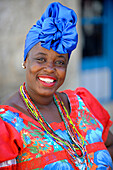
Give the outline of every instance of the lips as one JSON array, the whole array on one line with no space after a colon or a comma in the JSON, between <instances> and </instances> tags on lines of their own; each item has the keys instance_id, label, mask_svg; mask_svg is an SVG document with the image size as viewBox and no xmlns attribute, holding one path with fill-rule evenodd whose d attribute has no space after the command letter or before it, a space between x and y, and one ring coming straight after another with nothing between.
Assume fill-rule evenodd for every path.
<instances>
[{"instance_id":1,"label":"lips","mask_svg":"<svg viewBox=\"0 0 113 170\"><path fill-rule=\"evenodd\" d=\"M56 78L55 78L51 76L38 76L38 78L42 85L49 87L54 86L56 81Z\"/></svg>"}]
</instances>

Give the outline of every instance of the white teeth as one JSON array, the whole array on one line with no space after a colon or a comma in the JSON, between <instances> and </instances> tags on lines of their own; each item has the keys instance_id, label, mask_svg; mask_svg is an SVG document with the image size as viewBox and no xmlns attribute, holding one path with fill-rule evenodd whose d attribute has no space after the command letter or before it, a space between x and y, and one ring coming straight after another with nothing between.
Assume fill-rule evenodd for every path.
<instances>
[{"instance_id":1,"label":"white teeth","mask_svg":"<svg viewBox=\"0 0 113 170\"><path fill-rule=\"evenodd\" d=\"M43 78L39 77L39 79L47 83L51 83L55 81L52 79L47 78Z\"/></svg>"}]
</instances>

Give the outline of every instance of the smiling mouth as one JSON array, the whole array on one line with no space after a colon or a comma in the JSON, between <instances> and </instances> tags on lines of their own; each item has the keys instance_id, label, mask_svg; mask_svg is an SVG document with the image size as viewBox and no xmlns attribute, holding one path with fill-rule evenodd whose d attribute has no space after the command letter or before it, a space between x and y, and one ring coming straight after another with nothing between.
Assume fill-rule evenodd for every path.
<instances>
[{"instance_id":1,"label":"smiling mouth","mask_svg":"<svg viewBox=\"0 0 113 170\"><path fill-rule=\"evenodd\" d=\"M55 80L54 79L46 78L39 77L39 81L40 80L44 82L49 84L55 82Z\"/></svg>"},{"instance_id":2,"label":"smiling mouth","mask_svg":"<svg viewBox=\"0 0 113 170\"><path fill-rule=\"evenodd\" d=\"M39 76L38 78L42 85L43 84L45 86L50 87L55 85L56 79L54 77L44 76Z\"/></svg>"}]
</instances>

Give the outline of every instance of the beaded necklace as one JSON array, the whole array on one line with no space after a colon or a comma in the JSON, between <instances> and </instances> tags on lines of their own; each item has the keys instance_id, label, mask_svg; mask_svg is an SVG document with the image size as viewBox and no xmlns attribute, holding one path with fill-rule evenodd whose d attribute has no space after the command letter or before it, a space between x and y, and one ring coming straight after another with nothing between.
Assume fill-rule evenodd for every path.
<instances>
[{"instance_id":1,"label":"beaded necklace","mask_svg":"<svg viewBox=\"0 0 113 170\"><path fill-rule=\"evenodd\" d=\"M27 108L28 112L33 116L35 120L37 120L42 127L45 133L49 135L52 139L60 145L68 152L71 157L71 160L75 163L76 161L80 163L86 163L87 165L87 158L85 146L83 137L82 136L76 128L73 123L63 102L59 99L57 94L55 93L53 97L53 99L55 103L63 121L66 128L67 133L70 138L71 142L70 142L59 136L58 135L51 127L50 124L48 124L38 108L33 102L28 94L27 89L26 91L25 82L20 88L19 93L20 91L20 95L24 103ZM81 157L84 161L81 162ZM80 141L79 143L78 139L79 137Z\"/></svg>"}]
</instances>

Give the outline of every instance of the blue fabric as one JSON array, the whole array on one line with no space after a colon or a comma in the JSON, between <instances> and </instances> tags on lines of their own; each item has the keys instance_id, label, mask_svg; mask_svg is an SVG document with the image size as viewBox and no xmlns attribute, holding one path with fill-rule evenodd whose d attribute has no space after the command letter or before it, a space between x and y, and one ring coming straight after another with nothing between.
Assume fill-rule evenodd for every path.
<instances>
[{"instance_id":1,"label":"blue fabric","mask_svg":"<svg viewBox=\"0 0 113 170\"><path fill-rule=\"evenodd\" d=\"M76 29L77 16L73 10L68 8L64 6L58 2L54 2L49 5L44 13L40 19L36 23L36 25L33 25L33 26L28 33L26 37L25 44L24 57L24 61L26 60L27 54L33 46L37 44L39 42L41 42L41 46L49 50L51 48L55 51L60 54L69 53L69 57L73 49L75 49L78 41L78 35Z\"/></svg>"}]
</instances>

